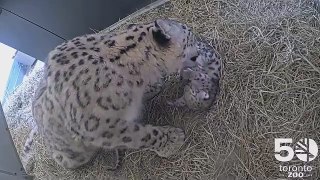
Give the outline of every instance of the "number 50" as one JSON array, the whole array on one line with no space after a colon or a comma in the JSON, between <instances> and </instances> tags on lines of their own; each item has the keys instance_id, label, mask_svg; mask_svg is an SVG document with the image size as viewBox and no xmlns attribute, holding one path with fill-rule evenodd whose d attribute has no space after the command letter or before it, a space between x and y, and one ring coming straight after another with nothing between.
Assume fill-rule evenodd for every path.
<instances>
[{"instance_id":1,"label":"number 50","mask_svg":"<svg viewBox=\"0 0 320 180\"><path fill-rule=\"evenodd\" d=\"M276 138L275 141L275 157L278 161L285 162L289 161L293 159L295 153L294 153L293 149L289 146L286 146L282 144L288 143L292 144L292 139L290 138ZM280 155L281 151L285 151L284 156L282 156Z\"/></svg>"}]
</instances>

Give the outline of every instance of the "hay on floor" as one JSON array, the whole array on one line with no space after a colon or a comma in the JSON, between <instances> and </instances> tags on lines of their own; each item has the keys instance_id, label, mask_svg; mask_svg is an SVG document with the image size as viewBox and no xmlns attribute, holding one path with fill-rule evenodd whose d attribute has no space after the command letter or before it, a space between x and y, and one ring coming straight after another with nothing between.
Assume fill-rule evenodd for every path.
<instances>
[{"instance_id":1,"label":"hay on floor","mask_svg":"<svg viewBox=\"0 0 320 180\"><path fill-rule=\"evenodd\" d=\"M169 80L163 93L147 105L146 121L155 124L168 124L181 127L186 131L187 141L179 154L169 159L158 158L153 152L139 151L129 151L126 155L123 167L117 172L106 171L106 158L103 153L92 163L84 168L73 171L67 171L57 166L51 159L46 156L41 138L37 137L34 175L39 179L118 179L177 179L218 179L222 180L237 179L268 179L285 178L285 174L279 172L279 162L274 159L274 138L289 137L295 140L308 137L320 142L320 40L320 17L312 1L286 0L232 0L228 1L208 0L172 0L169 4L146 13L129 21L128 23L145 22L162 17L173 18L185 22L193 28L195 32L205 37L218 48L224 63L223 77L221 81L221 90L217 105L208 112L191 112L187 109L178 109L170 108L165 104L166 99L176 97L179 92L176 80ZM16 111L16 107L10 111L18 113L13 118L7 117L9 121L15 119L20 119L17 123L21 126L11 126L11 131L19 152L29 129L22 122L29 118L30 108L29 100L22 98L22 106L26 111ZM320 169L314 167L313 178L319 177ZM308 163L315 166L320 164L320 158ZM22 97L29 96L31 92L20 92L18 96ZM291 163L304 165L299 160ZM32 87L38 83L30 81Z\"/></svg>"}]
</instances>

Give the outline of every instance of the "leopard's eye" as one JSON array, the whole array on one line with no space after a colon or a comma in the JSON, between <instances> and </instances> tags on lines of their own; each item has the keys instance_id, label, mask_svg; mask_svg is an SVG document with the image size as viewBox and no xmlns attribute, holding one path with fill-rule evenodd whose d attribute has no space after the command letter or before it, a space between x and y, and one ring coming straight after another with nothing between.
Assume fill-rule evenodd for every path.
<instances>
[{"instance_id":1,"label":"leopard's eye","mask_svg":"<svg viewBox=\"0 0 320 180\"><path fill-rule=\"evenodd\" d=\"M196 61L196 60L198 56L193 56L191 59L191 61Z\"/></svg>"}]
</instances>

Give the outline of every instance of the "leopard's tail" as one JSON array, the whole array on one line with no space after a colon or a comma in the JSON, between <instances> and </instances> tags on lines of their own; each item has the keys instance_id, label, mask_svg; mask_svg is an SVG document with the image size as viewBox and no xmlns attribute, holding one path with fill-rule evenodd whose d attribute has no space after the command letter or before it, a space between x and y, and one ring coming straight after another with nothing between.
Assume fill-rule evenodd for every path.
<instances>
[{"instance_id":1,"label":"leopard's tail","mask_svg":"<svg viewBox=\"0 0 320 180\"><path fill-rule=\"evenodd\" d=\"M27 173L32 171L34 167L34 137L37 135L38 131L37 126L34 126L29 135L25 143L22 154L21 155L21 160L24 167Z\"/></svg>"}]
</instances>

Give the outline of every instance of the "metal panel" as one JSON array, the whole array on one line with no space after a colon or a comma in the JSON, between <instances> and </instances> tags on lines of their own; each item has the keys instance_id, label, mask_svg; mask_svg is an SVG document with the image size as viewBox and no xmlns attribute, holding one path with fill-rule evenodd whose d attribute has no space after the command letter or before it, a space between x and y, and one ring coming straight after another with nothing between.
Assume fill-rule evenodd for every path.
<instances>
[{"instance_id":1,"label":"metal panel","mask_svg":"<svg viewBox=\"0 0 320 180\"><path fill-rule=\"evenodd\" d=\"M10 13L3 10L0 16L0 42L1 42L38 59L44 60L50 50L54 48L57 45L63 42L64 40L43 29L40 28Z\"/></svg>"},{"instance_id":2,"label":"metal panel","mask_svg":"<svg viewBox=\"0 0 320 180\"><path fill-rule=\"evenodd\" d=\"M43 60L49 51L64 39L70 39L77 36L95 32L91 29L98 30L102 30L113 24L119 20L154 1L154 0L76 0L57 0L53 1L35 0L21 1L23 0L0 0L0 7L4 9L2 15L0 15L0 41L38 59ZM48 31L45 33L42 31Z\"/></svg>"},{"instance_id":3,"label":"metal panel","mask_svg":"<svg viewBox=\"0 0 320 180\"><path fill-rule=\"evenodd\" d=\"M14 179L26 179L27 177L24 169L17 153L10 134L5 118L2 108L1 103L0 105L0 179L2 180L9 179L7 180Z\"/></svg>"},{"instance_id":4,"label":"metal panel","mask_svg":"<svg viewBox=\"0 0 320 180\"><path fill-rule=\"evenodd\" d=\"M36 59L35 58L28 55L22 52L18 51L15 56L14 59L20 63L24 64L25 65L30 66L34 63Z\"/></svg>"},{"instance_id":5,"label":"metal panel","mask_svg":"<svg viewBox=\"0 0 320 180\"><path fill-rule=\"evenodd\" d=\"M23 0L0 0L0 6L30 21L66 39L72 38L79 35L94 32L89 28L101 30L111 25L121 19L152 2L152 0L89 0L57 0L53 1L35 0L21 1Z\"/></svg>"}]
</instances>

